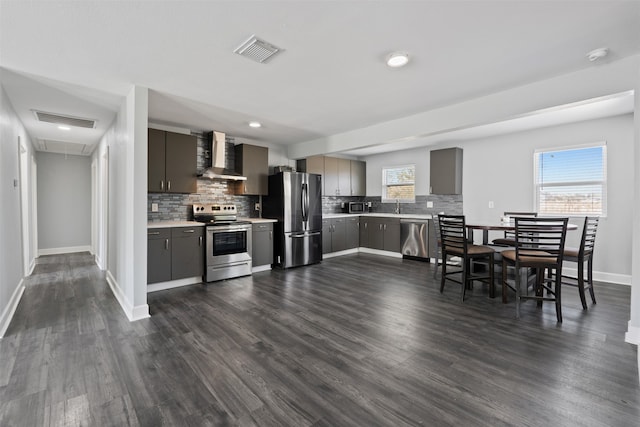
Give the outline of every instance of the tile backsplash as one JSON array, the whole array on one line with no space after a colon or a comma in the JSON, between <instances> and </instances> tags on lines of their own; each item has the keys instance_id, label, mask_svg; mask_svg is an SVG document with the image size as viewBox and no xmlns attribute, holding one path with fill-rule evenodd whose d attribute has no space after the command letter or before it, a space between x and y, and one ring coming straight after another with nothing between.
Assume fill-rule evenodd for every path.
<instances>
[{"instance_id":1,"label":"tile backsplash","mask_svg":"<svg viewBox=\"0 0 640 427\"><path fill-rule=\"evenodd\" d=\"M197 203L235 203L240 217L259 217L259 212L254 209L255 203L259 202L259 196L236 196L229 190L229 181L203 179L197 178L197 194L148 193L148 221L175 221L192 220L192 204ZM200 174L211 162L211 155L205 135L197 135L197 167ZM227 167L233 168L235 161L234 138L226 135L226 156L225 160ZM153 203L158 203L158 212L152 212L151 208Z\"/></svg>"},{"instance_id":2,"label":"tile backsplash","mask_svg":"<svg viewBox=\"0 0 640 427\"><path fill-rule=\"evenodd\" d=\"M463 214L463 202L462 195L429 195L425 196L416 196L416 203L400 203L400 212L406 214L436 214L442 212L449 214ZM381 197L340 197L326 196L322 198L322 204L323 214L341 213L345 211L341 204L356 201L363 201L371 203L370 213L394 213L395 207L395 203L381 203ZM427 207L427 201L433 202L433 207Z\"/></svg>"}]
</instances>

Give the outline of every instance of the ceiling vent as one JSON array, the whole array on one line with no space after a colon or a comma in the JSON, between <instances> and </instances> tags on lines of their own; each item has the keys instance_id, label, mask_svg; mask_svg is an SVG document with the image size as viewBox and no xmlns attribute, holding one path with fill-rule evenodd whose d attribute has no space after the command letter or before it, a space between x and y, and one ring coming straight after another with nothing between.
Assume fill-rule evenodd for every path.
<instances>
[{"instance_id":1,"label":"ceiling vent","mask_svg":"<svg viewBox=\"0 0 640 427\"><path fill-rule=\"evenodd\" d=\"M233 52L260 63L263 63L280 51L281 49L271 44L259 39L253 35Z\"/></svg>"},{"instance_id":2,"label":"ceiling vent","mask_svg":"<svg viewBox=\"0 0 640 427\"><path fill-rule=\"evenodd\" d=\"M94 129L97 121L95 120L89 119L63 115L33 110L34 113L38 121L56 124L61 125L71 126Z\"/></svg>"},{"instance_id":3,"label":"ceiling vent","mask_svg":"<svg viewBox=\"0 0 640 427\"><path fill-rule=\"evenodd\" d=\"M89 156L92 152L94 147L86 144L42 139L38 139L37 151L42 151L46 152L63 154Z\"/></svg>"}]
</instances>

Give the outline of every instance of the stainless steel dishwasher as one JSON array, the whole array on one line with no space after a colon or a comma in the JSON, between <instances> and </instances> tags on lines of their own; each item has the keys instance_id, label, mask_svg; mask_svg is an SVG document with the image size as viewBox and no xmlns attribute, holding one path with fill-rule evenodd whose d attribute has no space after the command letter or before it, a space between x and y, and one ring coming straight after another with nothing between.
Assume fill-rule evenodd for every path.
<instances>
[{"instance_id":1,"label":"stainless steel dishwasher","mask_svg":"<svg viewBox=\"0 0 640 427\"><path fill-rule=\"evenodd\" d=\"M401 229L401 255L406 256L429 259L429 230L430 224L428 219L403 219L400 221Z\"/></svg>"}]
</instances>

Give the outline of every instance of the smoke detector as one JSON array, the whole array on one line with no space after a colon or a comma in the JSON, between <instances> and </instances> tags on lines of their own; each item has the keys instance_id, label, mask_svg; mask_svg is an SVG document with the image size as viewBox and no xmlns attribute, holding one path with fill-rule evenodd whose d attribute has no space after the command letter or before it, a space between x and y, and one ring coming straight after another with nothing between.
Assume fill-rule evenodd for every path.
<instances>
[{"instance_id":1,"label":"smoke detector","mask_svg":"<svg viewBox=\"0 0 640 427\"><path fill-rule=\"evenodd\" d=\"M282 50L274 45L257 38L254 34L252 36L233 51L235 53L260 63L263 63Z\"/></svg>"},{"instance_id":2,"label":"smoke detector","mask_svg":"<svg viewBox=\"0 0 640 427\"><path fill-rule=\"evenodd\" d=\"M588 61L594 62L598 60L607 56L608 52L608 48L599 48L589 52L586 57L590 60Z\"/></svg>"}]
</instances>

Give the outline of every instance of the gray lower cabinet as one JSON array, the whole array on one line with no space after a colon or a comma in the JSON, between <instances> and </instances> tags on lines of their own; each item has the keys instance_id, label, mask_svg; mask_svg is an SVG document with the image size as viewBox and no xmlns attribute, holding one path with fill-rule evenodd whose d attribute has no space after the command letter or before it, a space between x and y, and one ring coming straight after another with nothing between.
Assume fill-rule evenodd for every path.
<instances>
[{"instance_id":1,"label":"gray lower cabinet","mask_svg":"<svg viewBox=\"0 0 640 427\"><path fill-rule=\"evenodd\" d=\"M148 236L147 271L147 281L149 284L171 280L171 228L164 228L162 229L148 229Z\"/></svg>"},{"instance_id":2,"label":"gray lower cabinet","mask_svg":"<svg viewBox=\"0 0 640 427\"><path fill-rule=\"evenodd\" d=\"M171 229L172 246L171 257L171 279L175 280L184 278L202 276L204 271L204 227L180 227Z\"/></svg>"},{"instance_id":3,"label":"gray lower cabinet","mask_svg":"<svg viewBox=\"0 0 640 427\"><path fill-rule=\"evenodd\" d=\"M360 223L360 217L348 217L345 219L346 225L346 249L351 249L359 247L360 243L360 229L359 231Z\"/></svg>"},{"instance_id":4,"label":"gray lower cabinet","mask_svg":"<svg viewBox=\"0 0 640 427\"><path fill-rule=\"evenodd\" d=\"M393 252L400 252L400 248L401 244L400 239L400 220L397 218L371 217L367 217L366 221L367 223L367 245L364 247ZM363 246L361 240L361 246Z\"/></svg>"},{"instance_id":5,"label":"gray lower cabinet","mask_svg":"<svg viewBox=\"0 0 640 427\"><path fill-rule=\"evenodd\" d=\"M369 237L369 230L372 225L370 217L360 217L359 232L359 246L362 247L370 248Z\"/></svg>"},{"instance_id":6,"label":"gray lower cabinet","mask_svg":"<svg viewBox=\"0 0 640 427\"><path fill-rule=\"evenodd\" d=\"M273 231L274 223L254 223L252 226L252 263L253 267L268 265L273 264Z\"/></svg>"},{"instance_id":7,"label":"gray lower cabinet","mask_svg":"<svg viewBox=\"0 0 640 427\"><path fill-rule=\"evenodd\" d=\"M323 219L323 254L341 251L347 249L347 240L346 236L347 228L347 223L346 218L334 218L330 219Z\"/></svg>"},{"instance_id":8,"label":"gray lower cabinet","mask_svg":"<svg viewBox=\"0 0 640 427\"><path fill-rule=\"evenodd\" d=\"M202 276L204 272L204 227L178 227L174 228L153 228L148 230L147 277L147 283L149 284L185 278Z\"/></svg>"}]
</instances>

